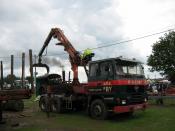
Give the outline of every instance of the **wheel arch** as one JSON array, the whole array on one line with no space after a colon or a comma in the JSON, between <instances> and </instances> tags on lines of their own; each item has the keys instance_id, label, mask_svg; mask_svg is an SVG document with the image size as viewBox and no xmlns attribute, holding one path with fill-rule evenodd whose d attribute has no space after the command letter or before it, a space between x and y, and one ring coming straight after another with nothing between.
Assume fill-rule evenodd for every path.
<instances>
[{"instance_id":1,"label":"wheel arch","mask_svg":"<svg viewBox=\"0 0 175 131\"><path fill-rule=\"evenodd\" d=\"M89 109L91 104L94 100L99 99L103 101L104 101L104 96L100 95L95 95L97 94L88 96L88 107Z\"/></svg>"}]
</instances>

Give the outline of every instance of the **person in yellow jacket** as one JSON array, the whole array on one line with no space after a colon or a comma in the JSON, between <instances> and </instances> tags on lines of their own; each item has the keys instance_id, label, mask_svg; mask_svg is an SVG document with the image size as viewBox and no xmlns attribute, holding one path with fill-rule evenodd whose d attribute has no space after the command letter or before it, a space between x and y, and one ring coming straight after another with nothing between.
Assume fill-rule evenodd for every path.
<instances>
[{"instance_id":1,"label":"person in yellow jacket","mask_svg":"<svg viewBox=\"0 0 175 131\"><path fill-rule=\"evenodd\" d=\"M82 55L81 56L82 61L83 60L90 61L94 55L94 53L92 53L92 50L88 48L85 50L84 51Z\"/></svg>"}]
</instances>

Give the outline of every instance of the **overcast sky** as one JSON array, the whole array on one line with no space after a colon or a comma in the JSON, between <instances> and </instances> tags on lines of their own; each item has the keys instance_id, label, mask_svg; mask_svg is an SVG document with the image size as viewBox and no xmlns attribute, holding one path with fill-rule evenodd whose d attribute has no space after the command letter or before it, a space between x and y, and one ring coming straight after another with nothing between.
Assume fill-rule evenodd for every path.
<instances>
[{"instance_id":1,"label":"overcast sky","mask_svg":"<svg viewBox=\"0 0 175 131\"><path fill-rule=\"evenodd\" d=\"M47 35L52 27L58 27L62 29L75 48L80 51L87 48L94 48L99 46L130 39L162 31L173 28L175 28L175 0L91 0L29 0L0 0L0 29L1 33L0 38L0 59L4 61L4 66L6 74L9 72L10 60L9 58L3 58L11 55L12 54L17 57L21 56L22 51L28 53L28 49L33 49L33 53L38 53ZM95 55L94 59L98 59L122 56L129 58L135 58L145 63L151 52L152 44L157 41L159 37L164 35L162 34L147 38L122 44L96 50L94 50ZM54 45L53 41L48 49L48 56L64 53L63 48ZM62 61L62 63L68 65L64 68L68 69L70 65L69 64L67 55L62 55L58 56L53 56ZM20 58L15 58L15 73L20 74ZM145 70L146 76L155 77L159 77L158 73L150 73L147 66L145 66ZM50 70L53 72L59 72L61 68L54 67ZM81 70L81 77L84 82L84 76ZM28 74L28 69L26 69L26 74Z\"/></svg>"}]
</instances>

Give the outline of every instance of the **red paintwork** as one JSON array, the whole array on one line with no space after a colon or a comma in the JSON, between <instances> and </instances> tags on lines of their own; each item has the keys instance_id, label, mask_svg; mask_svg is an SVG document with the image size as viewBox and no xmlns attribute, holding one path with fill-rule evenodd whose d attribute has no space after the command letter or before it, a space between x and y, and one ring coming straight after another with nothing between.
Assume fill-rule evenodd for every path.
<instances>
[{"instance_id":1,"label":"red paintwork","mask_svg":"<svg viewBox=\"0 0 175 131\"><path fill-rule=\"evenodd\" d=\"M122 113L134 111L139 110L143 110L147 107L147 103L142 103L144 104L129 105L125 106L115 106L113 109L114 112L117 113Z\"/></svg>"},{"instance_id":2,"label":"red paintwork","mask_svg":"<svg viewBox=\"0 0 175 131\"><path fill-rule=\"evenodd\" d=\"M169 87L165 90L165 94L168 95L175 95L175 87Z\"/></svg>"},{"instance_id":3,"label":"red paintwork","mask_svg":"<svg viewBox=\"0 0 175 131\"><path fill-rule=\"evenodd\" d=\"M75 93L84 94L86 93L85 86L81 85L79 86L73 86L73 89Z\"/></svg>"},{"instance_id":4,"label":"red paintwork","mask_svg":"<svg viewBox=\"0 0 175 131\"><path fill-rule=\"evenodd\" d=\"M30 98L32 93L31 90L27 89L15 89L11 90L0 90L0 101L13 100L22 99L26 99Z\"/></svg>"},{"instance_id":5,"label":"red paintwork","mask_svg":"<svg viewBox=\"0 0 175 131\"><path fill-rule=\"evenodd\" d=\"M145 80L109 80L107 81L102 81L88 82L87 86L91 87L102 86L106 86L109 85L107 86L112 85L147 85L147 81Z\"/></svg>"},{"instance_id":6,"label":"red paintwork","mask_svg":"<svg viewBox=\"0 0 175 131\"><path fill-rule=\"evenodd\" d=\"M91 87L95 87L93 88L100 86L106 86L119 85L117 86L122 85L141 85L146 86L148 84L146 80L109 80L107 81L96 81L85 83L83 83L77 86L78 85L73 86L74 92L83 94L87 93L87 88Z\"/></svg>"}]
</instances>

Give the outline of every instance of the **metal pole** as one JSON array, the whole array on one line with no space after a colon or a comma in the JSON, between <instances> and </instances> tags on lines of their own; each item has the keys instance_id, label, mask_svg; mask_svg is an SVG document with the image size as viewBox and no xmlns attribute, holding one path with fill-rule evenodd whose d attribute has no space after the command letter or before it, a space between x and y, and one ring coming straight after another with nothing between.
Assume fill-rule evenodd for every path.
<instances>
[{"instance_id":1,"label":"metal pole","mask_svg":"<svg viewBox=\"0 0 175 131\"><path fill-rule=\"evenodd\" d=\"M71 72L69 71L68 79L68 83L70 83L71 80L70 79Z\"/></svg>"},{"instance_id":2,"label":"metal pole","mask_svg":"<svg viewBox=\"0 0 175 131\"><path fill-rule=\"evenodd\" d=\"M31 87L32 91L34 91L34 87L33 76L33 65L32 54L32 50L30 48L29 53L29 57L30 67L31 81Z\"/></svg>"},{"instance_id":3,"label":"metal pole","mask_svg":"<svg viewBox=\"0 0 175 131\"><path fill-rule=\"evenodd\" d=\"M14 57L15 56L11 55L11 76L13 76L14 72L13 73L14 63Z\"/></svg>"},{"instance_id":4,"label":"metal pole","mask_svg":"<svg viewBox=\"0 0 175 131\"><path fill-rule=\"evenodd\" d=\"M64 83L65 81L65 70L62 70L62 77Z\"/></svg>"},{"instance_id":5,"label":"metal pole","mask_svg":"<svg viewBox=\"0 0 175 131\"><path fill-rule=\"evenodd\" d=\"M4 79L3 78L3 62L1 60L1 90L3 90Z\"/></svg>"},{"instance_id":6,"label":"metal pole","mask_svg":"<svg viewBox=\"0 0 175 131\"><path fill-rule=\"evenodd\" d=\"M34 69L34 81L36 87L36 66ZM36 64L36 62L37 56L35 55L34 54L34 60Z\"/></svg>"},{"instance_id":7,"label":"metal pole","mask_svg":"<svg viewBox=\"0 0 175 131\"><path fill-rule=\"evenodd\" d=\"M14 55L11 55L11 71L10 80L11 88L15 88L13 87L14 77Z\"/></svg>"},{"instance_id":8,"label":"metal pole","mask_svg":"<svg viewBox=\"0 0 175 131\"><path fill-rule=\"evenodd\" d=\"M22 79L21 77L22 81L22 88L24 88L24 84L25 74L25 53L22 53Z\"/></svg>"}]
</instances>

